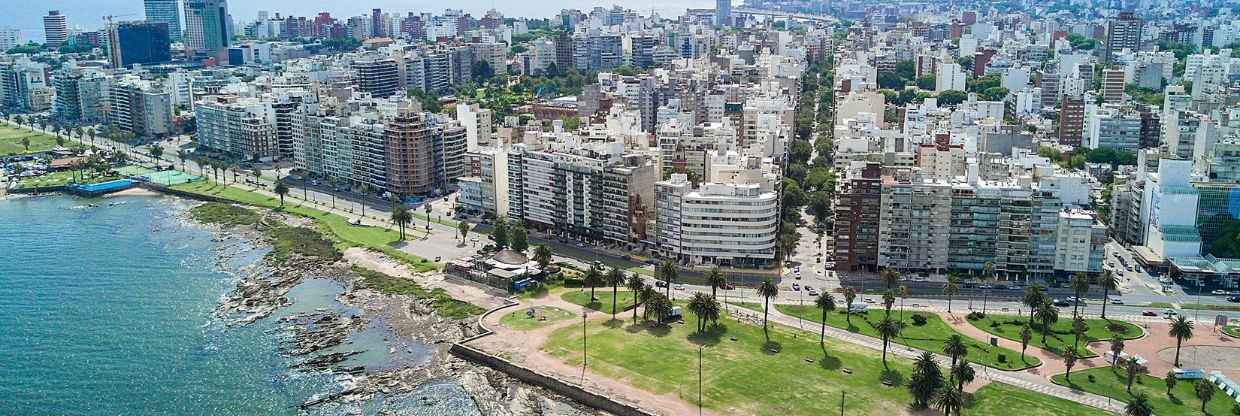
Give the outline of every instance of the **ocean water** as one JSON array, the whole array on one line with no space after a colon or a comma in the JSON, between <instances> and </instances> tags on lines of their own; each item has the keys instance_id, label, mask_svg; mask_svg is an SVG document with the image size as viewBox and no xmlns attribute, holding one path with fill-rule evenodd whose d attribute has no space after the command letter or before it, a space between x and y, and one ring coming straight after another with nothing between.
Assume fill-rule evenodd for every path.
<instances>
[{"instance_id":1,"label":"ocean water","mask_svg":"<svg viewBox=\"0 0 1240 416\"><path fill-rule=\"evenodd\" d=\"M294 360L279 354L279 335L288 323L278 321L279 316L322 308L351 313L333 299L344 288L328 279L312 279L290 291L291 307L251 325L229 327L212 315L219 298L233 288L238 278L232 273L262 256L266 249L228 246L230 260L219 263L217 253L226 246L207 231L179 220L174 214L188 206L174 198L124 197L87 200L64 195L0 200L0 352L0 414L27 415L187 415L300 414L297 406L315 395L341 390L335 375L289 370ZM406 394L348 406L327 406L311 411L316 414L373 414L382 408L399 409L403 415L478 415L471 401L453 380L438 380ZM350 348L371 348L348 364L374 369L419 364L429 351L412 341L392 342L380 321L350 337Z\"/></svg>"}]
</instances>

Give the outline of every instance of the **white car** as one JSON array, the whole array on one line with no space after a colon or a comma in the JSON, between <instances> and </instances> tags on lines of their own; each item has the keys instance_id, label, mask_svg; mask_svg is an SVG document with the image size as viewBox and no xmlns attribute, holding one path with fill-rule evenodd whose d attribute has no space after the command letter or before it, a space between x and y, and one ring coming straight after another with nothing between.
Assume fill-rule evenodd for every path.
<instances>
[{"instance_id":1,"label":"white car","mask_svg":"<svg viewBox=\"0 0 1240 416\"><path fill-rule=\"evenodd\" d=\"M1124 303L1122 299L1118 297L1111 297L1110 299L1110 303L1116 305L1123 305Z\"/></svg>"}]
</instances>

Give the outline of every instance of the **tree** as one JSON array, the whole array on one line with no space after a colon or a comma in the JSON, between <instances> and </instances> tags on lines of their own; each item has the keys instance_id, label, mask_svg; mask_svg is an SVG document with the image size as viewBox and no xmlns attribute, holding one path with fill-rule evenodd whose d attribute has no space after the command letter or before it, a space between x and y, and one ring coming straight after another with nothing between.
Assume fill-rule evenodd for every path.
<instances>
[{"instance_id":1,"label":"tree","mask_svg":"<svg viewBox=\"0 0 1240 416\"><path fill-rule=\"evenodd\" d=\"M1032 332L1029 326L1027 324L1021 328L1019 335L1022 348L1021 354L1022 362L1025 358L1025 353L1032 337Z\"/></svg>"},{"instance_id":2,"label":"tree","mask_svg":"<svg viewBox=\"0 0 1240 416\"><path fill-rule=\"evenodd\" d=\"M1118 281L1117 279L1110 270L1105 270L1098 278L1097 284L1103 288L1103 300L1101 312L1101 318L1106 320L1106 309L1109 298L1109 291L1117 289Z\"/></svg>"},{"instance_id":3,"label":"tree","mask_svg":"<svg viewBox=\"0 0 1240 416\"><path fill-rule=\"evenodd\" d=\"M625 273L620 269L616 267L612 267L605 276L606 283L612 286L613 291L612 308L612 319L615 320L617 305L618 286L624 283L625 279Z\"/></svg>"},{"instance_id":4,"label":"tree","mask_svg":"<svg viewBox=\"0 0 1240 416\"><path fill-rule=\"evenodd\" d=\"M1152 406L1146 393L1142 392L1135 395L1127 404L1124 411L1126 416L1152 416Z\"/></svg>"},{"instance_id":5,"label":"tree","mask_svg":"<svg viewBox=\"0 0 1240 416\"><path fill-rule=\"evenodd\" d=\"M828 313L836 309L836 306L834 297L825 291L819 295L815 301L815 306L821 310L820 344L825 343L825 329Z\"/></svg>"},{"instance_id":6,"label":"tree","mask_svg":"<svg viewBox=\"0 0 1240 416\"><path fill-rule=\"evenodd\" d=\"M1079 312L1079 308L1081 300L1085 293L1087 293L1090 285L1090 279L1083 273L1076 273L1073 277L1070 284L1075 294L1073 314L1074 318L1078 316Z\"/></svg>"},{"instance_id":7,"label":"tree","mask_svg":"<svg viewBox=\"0 0 1240 416\"><path fill-rule=\"evenodd\" d=\"M1205 413L1206 406L1213 396L1215 389L1214 385L1205 379L1199 379L1194 385L1194 391L1197 398L1201 400L1201 412Z\"/></svg>"},{"instance_id":8,"label":"tree","mask_svg":"<svg viewBox=\"0 0 1240 416\"><path fill-rule=\"evenodd\" d=\"M1124 360L1124 365L1126 372L1126 389L1129 394L1132 394L1131 387L1135 380L1137 375L1144 371L1143 366L1138 362L1137 358L1134 356Z\"/></svg>"},{"instance_id":9,"label":"tree","mask_svg":"<svg viewBox=\"0 0 1240 416\"><path fill-rule=\"evenodd\" d=\"M1118 335L1113 335L1110 341L1110 350L1113 355L1111 366L1114 368L1117 364L1120 357L1125 347L1125 343L1123 338Z\"/></svg>"},{"instance_id":10,"label":"tree","mask_svg":"<svg viewBox=\"0 0 1240 416\"><path fill-rule=\"evenodd\" d=\"M935 407L942 411L944 416L950 416L954 414L959 416L959 412L965 402L963 396L959 391L948 386L944 386L938 390L934 400Z\"/></svg>"},{"instance_id":11,"label":"tree","mask_svg":"<svg viewBox=\"0 0 1240 416\"><path fill-rule=\"evenodd\" d=\"M655 315L657 323L663 323L663 319L669 316L672 306L671 302L665 295L654 292L646 301L646 308L648 313Z\"/></svg>"},{"instance_id":12,"label":"tree","mask_svg":"<svg viewBox=\"0 0 1240 416\"><path fill-rule=\"evenodd\" d=\"M1185 317L1181 315L1176 318L1171 325L1169 331L1169 335L1176 338L1176 351L1174 363L1176 367L1180 367L1180 352L1183 340L1192 339L1194 324Z\"/></svg>"},{"instance_id":13,"label":"tree","mask_svg":"<svg viewBox=\"0 0 1240 416\"><path fill-rule=\"evenodd\" d=\"M162 157L164 150L161 146L157 145L151 145L149 148L149 152L152 157L157 164Z\"/></svg>"},{"instance_id":14,"label":"tree","mask_svg":"<svg viewBox=\"0 0 1240 416\"><path fill-rule=\"evenodd\" d=\"M963 387L975 380L975 370L967 360L962 360L958 364L953 366L951 370L951 377L957 384L957 389L963 394Z\"/></svg>"},{"instance_id":15,"label":"tree","mask_svg":"<svg viewBox=\"0 0 1240 416\"><path fill-rule=\"evenodd\" d=\"M185 171L185 162L189 156L187 151L183 149L179 149L176 154L180 162L181 166L181 170Z\"/></svg>"},{"instance_id":16,"label":"tree","mask_svg":"<svg viewBox=\"0 0 1240 416\"><path fill-rule=\"evenodd\" d=\"M885 318L877 324L874 327L880 336L882 341L882 356L884 368L888 368L887 355L888 346L891 339L899 335L902 329L902 324L889 318Z\"/></svg>"},{"instance_id":17,"label":"tree","mask_svg":"<svg viewBox=\"0 0 1240 416\"><path fill-rule=\"evenodd\" d=\"M528 238L528 234L523 224L524 223L517 223L510 231L510 240L511 249L520 252L524 252L529 248Z\"/></svg>"},{"instance_id":18,"label":"tree","mask_svg":"<svg viewBox=\"0 0 1240 416\"><path fill-rule=\"evenodd\" d=\"M545 270L551 262L553 254L548 245L544 244L540 244L535 249L533 255L533 260L537 262L541 270ZM463 222L460 224L467 224Z\"/></svg>"},{"instance_id":19,"label":"tree","mask_svg":"<svg viewBox=\"0 0 1240 416\"><path fill-rule=\"evenodd\" d=\"M507 221L505 217L499 217L494 225L492 233L492 238L497 249L501 250L507 248L509 244L509 237Z\"/></svg>"},{"instance_id":20,"label":"tree","mask_svg":"<svg viewBox=\"0 0 1240 416\"><path fill-rule=\"evenodd\" d=\"M717 298L717 290L726 284L726 280L724 275L718 267L714 267L708 271L706 277L706 282L711 288L711 297L718 299Z\"/></svg>"},{"instance_id":21,"label":"tree","mask_svg":"<svg viewBox=\"0 0 1240 416\"><path fill-rule=\"evenodd\" d=\"M1079 344L1082 337L1083 338L1085 334L1088 329L1088 326L1083 318L1079 316L1073 318L1072 326L1074 335L1074 343L1073 348L1077 348Z\"/></svg>"},{"instance_id":22,"label":"tree","mask_svg":"<svg viewBox=\"0 0 1240 416\"><path fill-rule=\"evenodd\" d=\"M704 332L706 327L707 315L711 307L710 304L714 302L714 298L700 292L694 294L690 300L688 308L697 318L697 324L696 331L700 333Z\"/></svg>"},{"instance_id":23,"label":"tree","mask_svg":"<svg viewBox=\"0 0 1240 416\"><path fill-rule=\"evenodd\" d=\"M1036 310L1035 317L1041 325L1042 341L1044 346L1046 342L1046 338L1052 327L1058 320L1058 311L1050 301L1043 301Z\"/></svg>"},{"instance_id":24,"label":"tree","mask_svg":"<svg viewBox=\"0 0 1240 416\"><path fill-rule=\"evenodd\" d=\"M469 233L471 229L471 224L465 221L460 221L457 226L460 237L463 245L466 241Z\"/></svg>"},{"instance_id":25,"label":"tree","mask_svg":"<svg viewBox=\"0 0 1240 416\"><path fill-rule=\"evenodd\" d=\"M665 282L666 294L664 295L671 299L670 291L671 287L677 279L678 275L678 272L676 264L670 260L666 260L659 266L659 279Z\"/></svg>"},{"instance_id":26,"label":"tree","mask_svg":"<svg viewBox=\"0 0 1240 416\"><path fill-rule=\"evenodd\" d=\"M951 307L953 296L959 294L960 289L957 282L958 278L953 274L949 273L947 277L947 281L943 288L943 293L947 298L947 313L952 313Z\"/></svg>"},{"instance_id":27,"label":"tree","mask_svg":"<svg viewBox=\"0 0 1240 416\"><path fill-rule=\"evenodd\" d=\"M277 180L273 191L278 195L280 199L280 204L282 208L284 205L284 197L289 191L288 187L283 180Z\"/></svg>"},{"instance_id":28,"label":"tree","mask_svg":"<svg viewBox=\"0 0 1240 416\"><path fill-rule=\"evenodd\" d=\"M994 278L995 269L994 262L988 261L983 264L982 274L979 276L979 280L985 285L985 282ZM982 314L985 315L987 308L988 299L990 292L989 288L985 288L983 292L984 296Z\"/></svg>"},{"instance_id":29,"label":"tree","mask_svg":"<svg viewBox=\"0 0 1240 416\"><path fill-rule=\"evenodd\" d=\"M583 278L583 284L590 288L590 301L593 302L597 301L597 297L595 295L595 288L598 286L603 284L603 273L600 267L597 263L591 265L588 269Z\"/></svg>"},{"instance_id":30,"label":"tree","mask_svg":"<svg viewBox=\"0 0 1240 416\"><path fill-rule=\"evenodd\" d=\"M883 268L880 272L880 277L885 289L889 291L894 290L900 279L899 272L891 268Z\"/></svg>"},{"instance_id":31,"label":"tree","mask_svg":"<svg viewBox=\"0 0 1240 416\"><path fill-rule=\"evenodd\" d=\"M845 307L847 328L852 329L851 320L851 307L857 295L857 291L853 288L845 288L844 293L846 303Z\"/></svg>"},{"instance_id":32,"label":"tree","mask_svg":"<svg viewBox=\"0 0 1240 416\"><path fill-rule=\"evenodd\" d=\"M938 94L937 99L938 104L946 106L955 106L965 101L968 97L967 92L956 90L947 90Z\"/></svg>"},{"instance_id":33,"label":"tree","mask_svg":"<svg viewBox=\"0 0 1240 416\"><path fill-rule=\"evenodd\" d=\"M1163 380L1167 388L1166 393L1169 397L1173 395L1173 390L1178 381L1178 379L1174 371L1168 371L1165 376Z\"/></svg>"},{"instance_id":34,"label":"tree","mask_svg":"<svg viewBox=\"0 0 1240 416\"><path fill-rule=\"evenodd\" d=\"M913 398L913 402L912 407L917 409L928 407L935 393L944 386L944 382L942 372L933 355L927 351L923 351L914 362L913 372L910 377L908 388Z\"/></svg>"},{"instance_id":35,"label":"tree","mask_svg":"<svg viewBox=\"0 0 1240 416\"><path fill-rule=\"evenodd\" d=\"M1041 287L1037 285L1032 285L1025 288L1022 300L1022 303L1029 308L1029 325L1032 325L1034 321L1034 312L1043 302L1044 304L1045 297Z\"/></svg>"},{"instance_id":36,"label":"tree","mask_svg":"<svg viewBox=\"0 0 1240 416\"><path fill-rule=\"evenodd\" d=\"M954 368L959 358L967 356L968 352L967 346L964 344L962 335L957 334L953 334L944 342L943 353L949 356L951 360L951 363L950 367Z\"/></svg>"},{"instance_id":37,"label":"tree","mask_svg":"<svg viewBox=\"0 0 1240 416\"><path fill-rule=\"evenodd\" d=\"M1075 348L1067 348L1063 353L1063 358L1066 371L1065 375L1065 379L1070 385L1071 383L1070 377L1072 368L1075 366L1078 356Z\"/></svg>"},{"instance_id":38,"label":"tree","mask_svg":"<svg viewBox=\"0 0 1240 416\"><path fill-rule=\"evenodd\" d=\"M894 306L895 296L894 294L890 289L883 294L883 304L885 312L885 315L889 317L893 304Z\"/></svg>"},{"instance_id":39,"label":"tree","mask_svg":"<svg viewBox=\"0 0 1240 416\"><path fill-rule=\"evenodd\" d=\"M765 278L758 289L759 295L764 298L764 305L763 326L764 336L769 344L768 320L769 312L769 304L770 298L778 296L778 287L772 282L770 278Z\"/></svg>"},{"instance_id":40,"label":"tree","mask_svg":"<svg viewBox=\"0 0 1240 416\"><path fill-rule=\"evenodd\" d=\"M29 150L31 142L29 137L22 137L20 141L20 142L23 146L26 152L29 152Z\"/></svg>"},{"instance_id":41,"label":"tree","mask_svg":"<svg viewBox=\"0 0 1240 416\"><path fill-rule=\"evenodd\" d=\"M635 324L637 321L637 307L642 295L646 289L646 285L640 276L634 273L629 276L625 286L633 293L633 318Z\"/></svg>"},{"instance_id":42,"label":"tree","mask_svg":"<svg viewBox=\"0 0 1240 416\"><path fill-rule=\"evenodd\" d=\"M408 208L401 204L394 204L391 215L391 220L398 225L401 241L405 240L405 228L407 224L412 221L412 215Z\"/></svg>"},{"instance_id":43,"label":"tree","mask_svg":"<svg viewBox=\"0 0 1240 416\"><path fill-rule=\"evenodd\" d=\"M903 321L904 313L904 305L905 301L910 295L908 287L905 285L901 285L898 289L898 296L900 299L900 320Z\"/></svg>"}]
</instances>

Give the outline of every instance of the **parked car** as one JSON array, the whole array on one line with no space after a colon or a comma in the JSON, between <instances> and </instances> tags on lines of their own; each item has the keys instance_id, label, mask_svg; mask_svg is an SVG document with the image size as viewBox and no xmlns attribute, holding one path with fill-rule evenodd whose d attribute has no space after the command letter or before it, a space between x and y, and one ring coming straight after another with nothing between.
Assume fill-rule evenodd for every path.
<instances>
[{"instance_id":1,"label":"parked car","mask_svg":"<svg viewBox=\"0 0 1240 416\"><path fill-rule=\"evenodd\" d=\"M1230 293L1224 290L1215 290L1210 293L1213 295L1227 295Z\"/></svg>"},{"instance_id":2,"label":"parked car","mask_svg":"<svg viewBox=\"0 0 1240 416\"><path fill-rule=\"evenodd\" d=\"M1057 299L1053 299L1052 302L1054 306L1063 307L1071 306L1072 304L1070 301L1066 300Z\"/></svg>"},{"instance_id":3,"label":"parked car","mask_svg":"<svg viewBox=\"0 0 1240 416\"><path fill-rule=\"evenodd\" d=\"M656 287L663 288L667 286L667 283L664 281L660 280L656 280L655 285Z\"/></svg>"},{"instance_id":4,"label":"parked car","mask_svg":"<svg viewBox=\"0 0 1240 416\"><path fill-rule=\"evenodd\" d=\"M1156 316L1159 314L1155 311L1151 310L1146 310L1142 312L1143 317L1144 316L1149 316L1151 317Z\"/></svg>"},{"instance_id":5,"label":"parked car","mask_svg":"<svg viewBox=\"0 0 1240 416\"><path fill-rule=\"evenodd\" d=\"M792 290L795 291L800 291L800 285L796 283L793 283L791 286Z\"/></svg>"},{"instance_id":6,"label":"parked car","mask_svg":"<svg viewBox=\"0 0 1240 416\"><path fill-rule=\"evenodd\" d=\"M1112 304L1119 305L1123 305L1124 303L1122 299L1118 297L1111 297L1110 299L1110 303Z\"/></svg>"},{"instance_id":7,"label":"parked car","mask_svg":"<svg viewBox=\"0 0 1240 416\"><path fill-rule=\"evenodd\" d=\"M1228 303L1229 302L1236 303L1240 303L1240 296L1231 296L1227 298Z\"/></svg>"},{"instance_id":8,"label":"parked car","mask_svg":"<svg viewBox=\"0 0 1240 416\"><path fill-rule=\"evenodd\" d=\"M1163 315L1166 319L1174 319L1174 317L1178 315L1178 312L1172 309L1168 309L1164 310Z\"/></svg>"},{"instance_id":9,"label":"parked car","mask_svg":"<svg viewBox=\"0 0 1240 416\"><path fill-rule=\"evenodd\" d=\"M820 294L818 292L812 289L807 289L807 294L812 297L816 297Z\"/></svg>"}]
</instances>

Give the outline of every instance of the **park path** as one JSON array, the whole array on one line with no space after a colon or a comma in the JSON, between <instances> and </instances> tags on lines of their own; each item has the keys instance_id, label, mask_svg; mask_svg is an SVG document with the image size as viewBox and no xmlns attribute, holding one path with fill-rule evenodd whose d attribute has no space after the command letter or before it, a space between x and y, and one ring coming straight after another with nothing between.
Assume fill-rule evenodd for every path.
<instances>
[{"instance_id":1,"label":"park path","mask_svg":"<svg viewBox=\"0 0 1240 416\"><path fill-rule=\"evenodd\" d=\"M524 300L516 307L507 308L488 315L480 322L494 334L469 341L469 346L500 356L516 364L556 378L568 384L579 386L589 391L615 399L620 399L657 414L678 415L698 414L699 410L697 406L682 399L673 393L658 394L638 388L626 382L598 374L588 368L583 375L581 368L567 364L563 359L546 354L541 349L551 333L561 328L580 324L580 318L551 323L541 328L525 331L514 330L498 323L503 316L531 307L555 307L571 312L578 318L584 307L563 300L560 296L563 292L556 291L539 298ZM611 320L611 315L588 309L587 318L590 322ZM617 320L632 314L632 310L617 314ZM702 410L700 414L714 416L713 412Z\"/></svg>"}]
</instances>

